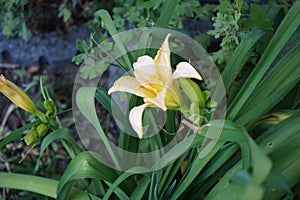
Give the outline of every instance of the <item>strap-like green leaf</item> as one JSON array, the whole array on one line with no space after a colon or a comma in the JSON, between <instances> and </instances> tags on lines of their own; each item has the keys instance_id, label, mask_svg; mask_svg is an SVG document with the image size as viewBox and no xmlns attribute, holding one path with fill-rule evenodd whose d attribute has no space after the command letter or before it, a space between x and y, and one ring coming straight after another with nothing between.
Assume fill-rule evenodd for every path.
<instances>
[{"instance_id":1,"label":"strap-like green leaf","mask_svg":"<svg viewBox=\"0 0 300 200\"><path fill-rule=\"evenodd\" d=\"M173 13L176 9L177 3L178 5L178 0L166 0L163 5L160 16L159 17L156 23L156 26L159 27L168 27L169 22L171 18L173 15Z\"/></svg>"},{"instance_id":2,"label":"strap-like green leaf","mask_svg":"<svg viewBox=\"0 0 300 200\"><path fill-rule=\"evenodd\" d=\"M3 138L0 142L0 149L1 149L7 144L15 139L20 138L21 136L24 132L25 131L40 123L40 122L41 121L38 120L34 121L16 130L11 132L10 134Z\"/></svg>"},{"instance_id":3,"label":"strap-like green leaf","mask_svg":"<svg viewBox=\"0 0 300 200\"><path fill-rule=\"evenodd\" d=\"M249 98L237 116L236 122L240 124L245 126L249 129L253 127L260 117L274 107L294 86L300 79L300 43L294 45L296 46L288 52L273 68L266 78L258 85L253 93Z\"/></svg>"},{"instance_id":4,"label":"strap-like green leaf","mask_svg":"<svg viewBox=\"0 0 300 200\"><path fill-rule=\"evenodd\" d=\"M259 39L264 35L264 31L258 28L255 28L243 38L241 42L235 50L229 62L222 73L222 77L226 90L228 90L231 86L235 79L236 79L242 68L244 66L250 55L251 51Z\"/></svg>"},{"instance_id":5,"label":"strap-like green leaf","mask_svg":"<svg viewBox=\"0 0 300 200\"><path fill-rule=\"evenodd\" d=\"M72 184L74 180L76 180L88 178L92 178L109 181L110 182L114 182L114 181L117 177L117 175L115 171L104 164L103 163L102 159L98 154L91 152L82 152L77 155L70 163L67 168L59 182L57 189L58 198L61 199L65 199L59 193L63 192L64 188L68 188L68 184Z\"/></svg>"},{"instance_id":6,"label":"strap-like green leaf","mask_svg":"<svg viewBox=\"0 0 300 200\"><path fill-rule=\"evenodd\" d=\"M239 112L253 92L267 71L278 55L285 46L290 38L293 34L298 28L300 24L300 1L295 1L293 5L281 23L274 35L261 58L252 72L235 98L231 104L228 109L228 119L232 120L236 120L238 112Z\"/></svg>"},{"instance_id":7,"label":"strap-like green leaf","mask_svg":"<svg viewBox=\"0 0 300 200\"><path fill-rule=\"evenodd\" d=\"M130 200L139 200L143 199L143 195L144 196L147 189L149 187L150 179L148 176L144 176L137 184L137 186L133 192L130 197Z\"/></svg>"},{"instance_id":8,"label":"strap-like green leaf","mask_svg":"<svg viewBox=\"0 0 300 200\"><path fill-rule=\"evenodd\" d=\"M111 142L106 135L103 130L99 121L98 117L96 113L96 110L94 102L95 94L97 88L87 87L82 87L77 91L76 98L76 102L78 107L80 111L83 115L94 127L96 129L100 139L102 140L108 153L112 160L114 165L118 168L119 168L119 164L118 162L117 155L114 150Z\"/></svg>"},{"instance_id":9,"label":"strap-like green leaf","mask_svg":"<svg viewBox=\"0 0 300 200\"><path fill-rule=\"evenodd\" d=\"M118 51L120 51L120 55L122 56L123 62L121 67L126 71L130 71L132 68L130 60L127 54L128 52L125 47L120 37L112 20L110 15L107 10L102 9L98 11L95 14L96 17L100 17L102 19L102 23L104 26L104 27L109 33L114 41L116 46L118 47Z\"/></svg>"},{"instance_id":10,"label":"strap-like green leaf","mask_svg":"<svg viewBox=\"0 0 300 200\"><path fill-rule=\"evenodd\" d=\"M45 150L54 140L61 139L65 140L67 143L72 145L72 151L74 147L74 152L78 153L82 150L81 149L74 138L69 129L65 128L59 128L46 136L42 141L40 148L39 158L36 163L35 168L35 172L37 171L39 166L40 160Z\"/></svg>"},{"instance_id":11,"label":"strap-like green leaf","mask_svg":"<svg viewBox=\"0 0 300 200\"><path fill-rule=\"evenodd\" d=\"M49 197L56 198L56 189L58 182L54 180L46 178L36 176L20 174L12 173L8 173L0 172L0 188L6 188L22 190L29 191L47 196Z\"/></svg>"},{"instance_id":12,"label":"strap-like green leaf","mask_svg":"<svg viewBox=\"0 0 300 200\"><path fill-rule=\"evenodd\" d=\"M204 157L196 157L188 173L187 173L174 193L171 199L176 199L189 187L192 182L199 174L207 164L217 152L226 142L230 141L238 143L241 148L242 152L242 165L240 165L236 168L234 168L235 172L240 169L251 170L251 176L253 180L260 184L265 180L269 173L272 165L269 159L259 148L255 143L249 136L247 132L243 127L233 123L229 121L224 122L219 120L213 123L209 128L211 132L222 130L222 132L219 138L210 138L213 139L218 139L214 146L208 154ZM202 133L203 135L209 129L205 128ZM229 159L233 155L227 155Z\"/></svg>"}]
</instances>

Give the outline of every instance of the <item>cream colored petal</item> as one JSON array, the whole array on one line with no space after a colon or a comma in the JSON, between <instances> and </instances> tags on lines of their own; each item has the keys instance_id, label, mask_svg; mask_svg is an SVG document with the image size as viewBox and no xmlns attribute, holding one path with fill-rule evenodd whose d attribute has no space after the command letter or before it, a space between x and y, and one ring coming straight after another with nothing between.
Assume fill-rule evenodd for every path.
<instances>
[{"instance_id":1,"label":"cream colored petal","mask_svg":"<svg viewBox=\"0 0 300 200\"><path fill-rule=\"evenodd\" d=\"M202 78L195 68L190 64L186 62L180 62L177 66L175 71L173 73L173 79L184 78L194 78L200 80L202 80Z\"/></svg>"},{"instance_id":2,"label":"cream colored petal","mask_svg":"<svg viewBox=\"0 0 300 200\"><path fill-rule=\"evenodd\" d=\"M109 89L108 94L110 94L113 92L119 91L120 92L126 92L137 95L138 96L144 97L145 95L141 89L141 85L136 79L136 78L129 76L123 76L116 80L113 86Z\"/></svg>"},{"instance_id":3,"label":"cream colored petal","mask_svg":"<svg viewBox=\"0 0 300 200\"><path fill-rule=\"evenodd\" d=\"M142 125L143 113L147 106L149 105L146 103L139 106L135 107L130 111L129 116L129 120L132 127L137 134L140 139L142 139L143 135L143 127Z\"/></svg>"},{"instance_id":4,"label":"cream colored petal","mask_svg":"<svg viewBox=\"0 0 300 200\"><path fill-rule=\"evenodd\" d=\"M143 56L138 58L137 63L136 61L133 65L134 69L134 73L136 78L140 83L146 87L149 82L154 82L152 81L158 80L158 76L156 72L156 69L154 61L150 56Z\"/></svg>"},{"instance_id":5,"label":"cream colored petal","mask_svg":"<svg viewBox=\"0 0 300 200\"><path fill-rule=\"evenodd\" d=\"M171 65L170 58L169 40L170 34L168 34L159 50L158 49L157 55L156 55L154 60L156 65L156 71L159 77L162 82L167 82L167 81L172 75L172 69Z\"/></svg>"}]
</instances>

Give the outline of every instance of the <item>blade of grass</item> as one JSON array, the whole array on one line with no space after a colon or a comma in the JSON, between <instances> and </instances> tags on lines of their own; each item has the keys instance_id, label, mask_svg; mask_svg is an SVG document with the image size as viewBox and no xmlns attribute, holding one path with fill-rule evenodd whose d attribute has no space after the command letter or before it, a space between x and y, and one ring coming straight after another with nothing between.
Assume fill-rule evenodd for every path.
<instances>
[{"instance_id":1,"label":"blade of grass","mask_svg":"<svg viewBox=\"0 0 300 200\"><path fill-rule=\"evenodd\" d=\"M292 191L291 191L289 186L282 175L276 172L271 172L264 185L266 189L264 199L278 199L284 195L287 194L287 196L283 199L294 199ZM273 189L276 188L275 190Z\"/></svg>"},{"instance_id":2,"label":"blade of grass","mask_svg":"<svg viewBox=\"0 0 300 200\"><path fill-rule=\"evenodd\" d=\"M260 117L267 112L279 102L289 92L300 79L300 43L290 50L286 56L281 59L269 74L263 81L255 90L251 96L247 101L239 113L237 117L236 123L244 125L249 129L253 127ZM259 106L256 105L259 101Z\"/></svg>"},{"instance_id":3,"label":"blade of grass","mask_svg":"<svg viewBox=\"0 0 300 200\"><path fill-rule=\"evenodd\" d=\"M65 128L61 128L59 129L54 131L46 136L43 140L40 146L39 158L38 159L35 166L34 172L37 172L39 166L40 160L43 154L46 149L54 140L61 139L65 140L68 143L72 145L73 149L68 151L76 152L74 156L78 153L82 151L72 135L69 129ZM74 153L70 154L69 152L69 155L71 155ZM72 155L71 158L73 158Z\"/></svg>"},{"instance_id":4,"label":"blade of grass","mask_svg":"<svg viewBox=\"0 0 300 200\"><path fill-rule=\"evenodd\" d=\"M187 189L195 178L200 172L203 168L221 147L224 144L222 143L216 143L216 144L212 150L205 157L200 160L199 157L196 158L192 164L192 166L188 173L183 180L184 181L181 181L179 185L175 190L173 194L170 199L174 200L178 199L183 192Z\"/></svg>"},{"instance_id":5,"label":"blade of grass","mask_svg":"<svg viewBox=\"0 0 300 200\"><path fill-rule=\"evenodd\" d=\"M242 68L244 66L248 59L252 50L257 42L258 41L263 37L265 33L261 29L257 28L255 28L243 38L241 42L235 50L229 62L222 73L222 77L225 87L227 91L231 86L235 79L236 79Z\"/></svg>"},{"instance_id":6,"label":"blade of grass","mask_svg":"<svg viewBox=\"0 0 300 200\"><path fill-rule=\"evenodd\" d=\"M173 15L173 13L176 9L178 2L178 0L166 0L163 5L162 9L160 13L161 13L156 23L156 27L168 27L169 22L171 18Z\"/></svg>"},{"instance_id":7,"label":"blade of grass","mask_svg":"<svg viewBox=\"0 0 300 200\"><path fill-rule=\"evenodd\" d=\"M143 197L145 194L148 187L149 187L150 179L148 176L144 176L137 184L137 186L133 192L130 197L130 200L139 200L143 199Z\"/></svg>"},{"instance_id":8,"label":"blade of grass","mask_svg":"<svg viewBox=\"0 0 300 200\"><path fill-rule=\"evenodd\" d=\"M300 1L296 1L291 8L283 20L266 49L264 53L256 66L235 98L231 104L228 109L228 119L233 120L233 121L237 119L237 115L240 110L253 92L263 77L268 68L269 68L295 31L297 30L300 24L300 11L299 13L300 5Z\"/></svg>"},{"instance_id":9,"label":"blade of grass","mask_svg":"<svg viewBox=\"0 0 300 200\"><path fill-rule=\"evenodd\" d=\"M126 49L119 35L108 11L101 9L95 13L95 16L101 18L105 29L108 31L117 46L121 56L122 56L122 59L124 62L121 67L126 71L130 71L132 68L130 60L127 54L128 51Z\"/></svg>"},{"instance_id":10,"label":"blade of grass","mask_svg":"<svg viewBox=\"0 0 300 200\"><path fill-rule=\"evenodd\" d=\"M114 164L117 168L120 168L118 160L117 155L114 150L113 145L104 132L99 122L94 102L95 94L97 88L87 87L82 87L77 91L76 98L76 102L78 107L80 111L84 116L94 127L99 135L105 146L105 147L109 154Z\"/></svg>"},{"instance_id":11,"label":"blade of grass","mask_svg":"<svg viewBox=\"0 0 300 200\"><path fill-rule=\"evenodd\" d=\"M104 164L103 163L102 159L98 154L91 152L81 152L73 159L72 160L65 171L58 184L57 189L58 198L63 200L65 195L67 195L69 191L66 194L63 190L66 188L71 189L67 187L67 186L74 183L74 180L77 180L87 178L92 178L109 181L110 182L114 182L114 181L118 176L115 171ZM60 195L60 193L64 193L64 197Z\"/></svg>"},{"instance_id":12,"label":"blade of grass","mask_svg":"<svg viewBox=\"0 0 300 200\"><path fill-rule=\"evenodd\" d=\"M14 140L21 137L21 136L24 132L25 131L40 123L40 122L41 121L37 120L35 121L34 121L18 129L11 132L10 134L5 137L1 139L0 144L0 149L2 149L5 145Z\"/></svg>"},{"instance_id":13,"label":"blade of grass","mask_svg":"<svg viewBox=\"0 0 300 200\"><path fill-rule=\"evenodd\" d=\"M222 165L222 167L213 173L207 178L198 183L198 176L195 180L192 184L193 184L191 188L184 192L183 197L188 197L190 193L196 194L194 195L198 197L200 196L208 193L211 189L213 185L217 184L222 177L241 159L240 155L236 154L233 157ZM207 168L209 168L209 166L206 166L199 178L200 179L204 176L201 176L203 173L205 177L206 169ZM235 145L233 146L237 146L239 145Z\"/></svg>"},{"instance_id":14,"label":"blade of grass","mask_svg":"<svg viewBox=\"0 0 300 200\"><path fill-rule=\"evenodd\" d=\"M110 185L109 189L108 189L103 198L103 200L109 200L109 199L113 193L117 189L119 184L123 182L124 180L133 175L135 174L129 173L123 173L111 184L108 183L110 182L105 181L106 183Z\"/></svg>"},{"instance_id":15,"label":"blade of grass","mask_svg":"<svg viewBox=\"0 0 300 200\"><path fill-rule=\"evenodd\" d=\"M285 177L290 186L292 186L297 183L300 179L300 170L291 171L297 167L294 166L299 166L300 158L300 148L299 150L300 142L300 122L299 124L300 116L300 111L297 113L271 128L262 135L257 140L261 149L268 153L274 164L274 169L280 172L284 175L288 175Z\"/></svg>"},{"instance_id":16,"label":"blade of grass","mask_svg":"<svg viewBox=\"0 0 300 200\"><path fill-rule=\"evenodd\" d=\"M250 137L244 128L229 121L225 121L217 120L209 128L211 131L216 132L222 130L222 133L215 145L209 153L203 158L199 157L195 158L190 169L178 186L171 199L178 199L183 192L189 187L192 182L199 174L207 164L226 142L231 141L238 143L241 148L242 158L242 168L246 170L251 170L251 176L256 182L261 183L265 180L271 168L271 162ZM205 134L208 129L208 127L203 127L201 134ZM211 138L212 140L216 140L218 138ZM229 154L229 159L231 156Z\"/></svg>"},{"instance_id":17,"label":"blade of grass","mask_svg":"<svg viewBox=\"0 0 300 200\"><path fill-rule=\"evenodd\" d=\"M257 140L259 144L260 149L265 153L271 155L273 152L274 156L271 157L273 163L274 169L279 172L284 174L287 182L294 183L289 186L291 187L300 180L299 168L300 166L299 149L295 146L299 146L300 138L299 140L300 135L298 134L300 130L300 123L298 123L300 119L300 113L285 120L271 128L260 136ZM231 183L231 179L234 175L236 171L242 167L242 162L240 161L230 169L210 192L206 197L208 200L212 199L227 188ZM279 155L275 155L278 153L287 149L286 151L290 151L287 147L291 147L295 152L290 155L291 153L284 152L285 156ZM279 199L282 197L277 195L281 195L281 193L273 193L273 199ZM294 157L291 161L290 158L285 159L284 157L288 157L290 156ZM289 142L285 142L290 138ZM290 142L294 143L291 146Z\"/></svg>"},{"instance_id":18,"label":"blade of grass","mask_svg":"<svg viewBox=\"0 0 300 200\"><path fill-rule=\"evenodd\" d=\"M232 176L229 185L226 186L223 190L218 192L215 196L211 197L213 196L206 197L206 199L217 200L219 199L230 200L234 199L245 200L249 199L254 200L260 200L263 198L264 192L264 188L255 181L249 174L249 173L244 170L239 170Z\"/></svg>"},{"instance_id":19,"label":"blade of grass","mask_svg":"<svg viewBox=\"0 0 300 200\"><path fill-rule=\"evenodd\" d=\"M119 199L124 200L129 200L129 197L124 193L126 192L122 191L119 187L116 187L114 190L114 192ZM113 187L113 184L112 184L108 182L105 183L107 184L109 188Z\"/></svg>"},{"instance_id":20,"label":"blade of grass","mask_svg":"<svg viewBox=\"0 0 300 200\"><path fill-rule=\"evenodd\" d=\"M150 182L149 193L148 200L158 200L157 193L157 185L161 177L161 170L159 170L155 172L152 172L151 183Z\"/></svg>"},{"instance_id":21,"label":"blade of grass","mask_svg":"<svg viewBox=\"0 0 300 200\"><path fill-rule=\"evenodd\" d=\"M165 193L169 187L169 186L173 180L175 176L180 168L188 153L187 152L184 154L172 164L168 166L166 170L164 171L163 176L159 184L158 192L159 194L159 198L163 198L162 197Z\"/></svg>"},{"instance_id":22,"label":"blade of grass","mask_svg":"<svg viewBox=\"0 0 300 200\"><path fill-rule=\"evenodd\" d=\"M0 188L6 188L15 189L32 192L44 195L49 197L56 198L56 190L58 183L57 181L50 179L36 176L20 174L12 173L8 173L0 172Z\"/></svg>"}]
</instances>

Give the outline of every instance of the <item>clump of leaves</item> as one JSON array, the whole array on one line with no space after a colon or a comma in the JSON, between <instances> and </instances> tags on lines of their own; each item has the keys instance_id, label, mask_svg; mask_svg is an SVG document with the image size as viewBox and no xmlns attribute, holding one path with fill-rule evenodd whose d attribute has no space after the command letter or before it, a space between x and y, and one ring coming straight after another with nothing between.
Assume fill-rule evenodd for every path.
<instances>
[{"instance_id":1,"label":"clump of leaves","mask_svg":"<svg viewBox=\"0 0 300 200\"><path fill-rule=\"evenodd\" d=\"M78 25L89 21L93 15L95 11L101 8L107 7L111 7L113 5L113 1L104 4L101 2L88 1L76 0L67 0L51 2L43 1L14 0L13 0L0 0L0 15L1 27L3 35L10 37L19 36L25 40L29 40L34 32L38 33L42 31L56 30L57 27L68 27L75 24Z\"/></svg>"},{"instance_id":2,"label":"clump of leaves","mask_svg":"<svg viewBox=\"0 0 300 200\"><path fill-rule=\"evenodd\" d=\"M163 0L153 0L149 1L139 0L132 0L128 1L124 0L115 0L116 5L113 9L113 19L114 23L119 30L125 30L127 25L127 28L138 27L153 27L156 23L159 17L162 6L165 1ZM188 17L192 18L196 16L195 14L199 12L200 5L199 1L195 0L189 0L185 1L179 1L177 6L173 13L172 17L168 25L173 28L183 28L183 20Z\"/></svg>"},{"instance_id":3,"label":"clump of leaves","mask_svg":"<svg viewBox=\"0 0 300 200\"><path fill-rule=\"evenodd\" d=\"M217 52L212 55L213 59L219 64L226 62L227 57L229 57L235 47L239 44L242 34L240 24L240 20L243 12L245 9L243 0L238 0L233 3L230 2L230 0L225 0L220 3L218 11L216 16L212 18L213 22L214 30L207 31L209 32L207 33L217 39L222 37L222 41L220 45L221 49Z\"/></svg>"},{"instance_id":4,"label":"clump of leaves","mask_svg":"<svg viewBox=\"0 0 300 200\"><path fill-rule=\"evenodd\" d=\"M239 44L242 38L249 33L252 29L256 27L262 30L266 33L266 38L265 36L261 44L266 44L272 36L274 30L274 26L276 26L276 18L280 17L279 15L282 8L284 9L286 5L281 5L281 3L273 2L265 5L261 3L259 4L254 3L250 3L246 0L235 0L233 3L229 0L223 0L220 4L216 16L212 18L213 22L214 30L211 30L207 33L217 39L222 38L220 45L220 50L212 54L212 57L216 63L222 66L226 63L228 63L234 50ZM264 49L257 49L258 53Z\"/></svg>"},{"instance_id":5,"label":"clump of leaves","mask_svg":"<svg viewBox=\"0 0 300 200\"><path fill-rule=\"evenodd\" d=\"M24 9L27 3L29 2L26 0L12 0L8 1L4 0L0 0L0 17L2 32L5 36L15 36L17 35L25 40L27 40L31 37L32 33L31 32L28 28L25 21L25 16Z\"/></svg>"}]
</instances>

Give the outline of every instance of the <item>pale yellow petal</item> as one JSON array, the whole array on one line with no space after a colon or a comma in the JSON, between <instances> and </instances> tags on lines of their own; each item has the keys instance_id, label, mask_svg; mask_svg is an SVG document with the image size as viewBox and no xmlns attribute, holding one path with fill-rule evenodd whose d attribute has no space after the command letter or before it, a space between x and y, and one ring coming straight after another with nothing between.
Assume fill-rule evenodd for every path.
<instances>
[{"instance_id":1,"label":"pale yellow petal","mask_svg":"<svg viewBox=\"0 0 300 200\"><path fill-rule=\"evenodd\" d=\"M178 80L173 80L171 87L169 87L166 93L165 102L165 104L168 109L174 110L179 108L181 104L181 96L179 88L177 81Z\"/></svg>"},{"instance_id":2,"label":"pale yellow petal","mask_svg":"<svg viewBox=\"0 0 300 200\"><path fill-rule=\"evenodd\" d=\"M202 80L202 78L201 76L194 67L190 64L186 62L180 62L177 66L175 71L173 73L173 79L184 78L194 78L200 80Z\"/></svg>"},{"instance_id":3,"label":"pale yellow petal","mask_svg":"<svg viewBox=\"0 0 300 200\"><path fill-rule=\"evenodd\" d=\"M167 90L168 90L170 86L170 82L173 80L170 79L169 81L168 79L166 83L160 92L158 93L157 94L155 97L151 98L144 98L145 103L146 102L150 102L150 103L155 105L165 111L167 110L167 108L165 104L166 94L167 96Z\"/></svg>"},{"instance_id":4,"label":"pale yellow petal","mask_svg":"<svg viewBox=\"0 0 300 200\"><path fill-rule=\"evenodd\" d=\"M138 96L144 97L145 95L141 89L142 86L141 85L136 79L136 78L129 76L123 76L116 80L113 86L109 89L108 94L110 94L113 92L119 91L120 92L126 92L137 95Z\"/></svg>"},{"instance_id":5,"label":"pale yellow petal","mask_svg":"<svg viewBox=\"0 0 300 200\"><path fill-rule=\"evenodd\" d=\"M148 108L148 103L147 105L146 103L139 106L135 107L130 111L129 116L129 120L132 127L137 134L140 139L142 139L143 135L143 127L142 125L143 113L146 108L147 106Z\"/></svg>"},{"instance_id":6,"label":"pale yellow petal","mask_svg":"<svg viewBox=\"0 0 300 200\"><path fill-rule=\"evenodd\" d=\"M160 80L163 82L167 82L167 81L172 75L172 69L171 65L170 58L169 40L170 34L168 34L159 50L158 49L157 55L156 55L154 60L156 65L156 71L158 75Z\"/></svg>"},{"instance_id":7,"label":"pale yellow petal","mask_svg":"<svg viewBox=\"0 0 300 200\"><path fill-rule=\"evenodd\" d=\"M136 61L133 65L134 69L134 73L136 78L140 83L146 87L148 87L147 86L149 82L153 82L154 80L158 80L158 76L156 72L156 69L154 61L150 56L143 56L138 58L137 63Z\"/></svg>"}]
</instances>

